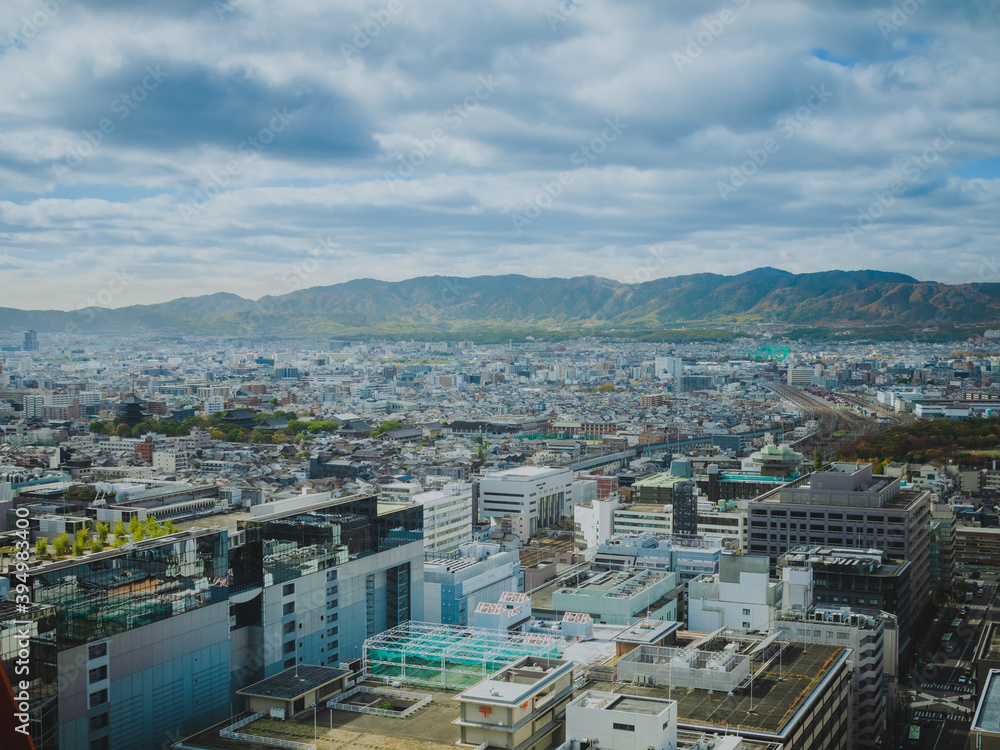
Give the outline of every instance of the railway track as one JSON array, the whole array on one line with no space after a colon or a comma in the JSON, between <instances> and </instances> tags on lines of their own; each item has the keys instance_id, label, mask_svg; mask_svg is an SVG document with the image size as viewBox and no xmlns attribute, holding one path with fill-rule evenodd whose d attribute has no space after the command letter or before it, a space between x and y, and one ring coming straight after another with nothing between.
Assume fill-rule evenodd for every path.
<instances>
[{"instance_id":1,"label":"railway track","mask_svg":"<svg viewBox=\"0 0 1000 750\"><path fill-rule=\"evenodd\" d=\"M851 410L838 409L823 399L794 387L780 384L766 384L774 393L818 422L818 428L811 438L798 444L797 449L803 452L806 459L815 449L819 449L825 461L834 458L842 445L880 434L887 430L892 424L880 423L869 417ZM847 433L837 438L833 438L840 430Z\"/></svg>"}]
</instances>

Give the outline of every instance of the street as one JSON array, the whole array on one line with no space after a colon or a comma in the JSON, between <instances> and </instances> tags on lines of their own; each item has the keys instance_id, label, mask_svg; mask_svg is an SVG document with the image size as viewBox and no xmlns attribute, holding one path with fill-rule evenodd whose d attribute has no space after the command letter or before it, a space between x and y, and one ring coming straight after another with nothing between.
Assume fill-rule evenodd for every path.
<instances>
[{"instance_id":1,"label":"street","mask_svg":"<svg viewBox=\"0 0 1000 750\"><path fill-rule=\"evenodd\" d=\"M968 579L969 591L981 584L984 590L983 595L960 605L951 616L951 620L960 620L962 624L956 629L946 626L946 632L953 632L956 645L950 652L940 646L930 659L919 664L912 675L910 694L912 698L910 713L911 724L918 724L921 728L920 749L929 750L962 746L967 735L976 700L972 678L972 663L982 623L989 619L1000 618L1000 604L997 600L998 592L997 575L984 573L981 579ZM960 613L963 606L969 611L963 618Z\"/></svg>"}]
</instances>

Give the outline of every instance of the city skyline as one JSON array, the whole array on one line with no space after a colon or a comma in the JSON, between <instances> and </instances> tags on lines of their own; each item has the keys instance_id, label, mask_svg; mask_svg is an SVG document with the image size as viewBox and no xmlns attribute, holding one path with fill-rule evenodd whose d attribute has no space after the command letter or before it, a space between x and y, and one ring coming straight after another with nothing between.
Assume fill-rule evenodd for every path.
<instances>
[{"instance_id":1,"label":"city skyline","mask_svg":"<svg viewBox=\"0 0 1000 750\"><path fill-rule=\"evenodd\" d=\"M970 4L901 3L875 7L740 0L661 6L657 3L439 3L430 9L404 2L300 3L280 9L251 0L190 1L142 7L89 0L15 0L0 19L0 69L8 83L0 107L0 257L5 307L77 309L122 274L130 280L106 306L116 307L223 291L254 298L355 279L517 273L538 277L592 274L627 282L644 269L652 278L702 272L732 274L768 265L806 273L836 267L890 270L947 283L996 280L998 93L981 83L996 78L996 12ZM285 281L290 270L314 261L307 283Z\"/></svg>"}]
</instances>

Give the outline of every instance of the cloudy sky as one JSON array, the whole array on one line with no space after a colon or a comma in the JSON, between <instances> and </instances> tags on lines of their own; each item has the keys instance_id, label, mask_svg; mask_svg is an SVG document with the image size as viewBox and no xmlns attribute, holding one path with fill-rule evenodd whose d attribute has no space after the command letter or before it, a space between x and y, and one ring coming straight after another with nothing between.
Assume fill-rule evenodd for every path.
<instances>
[{"instance_id":1,"label":"cloudy sky","mask_svg":"<svg viewBox=\"0 0 1000 750\"><path fill-rule=\"evenodd\" d=\"M1000 281L996 239L1000 233L1000 4L995 0L837 0L295 0L2 0L0 18L0 306L74 309L96 300L111 307L221 291L254 297L362 277L392 280L430 274L600 275L626 281L706 271L731 274L766 265L794 271L877 268L945 282Z\"/></svg>"}]
</instances>

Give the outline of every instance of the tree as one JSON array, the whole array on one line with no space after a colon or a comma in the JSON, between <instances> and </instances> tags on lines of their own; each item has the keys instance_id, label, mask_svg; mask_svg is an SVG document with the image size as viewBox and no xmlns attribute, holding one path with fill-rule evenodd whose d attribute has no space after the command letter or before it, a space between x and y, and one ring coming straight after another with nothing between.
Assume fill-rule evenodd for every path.
<instances>
[{"instance_id":1,"label":"tree","mask_svg":"<svg viewBox=\"0 0 1000 750\"><path fill-rule=\"evenodd\" d=\"M122 520L118 520L113 527L113 531L116 539L123 538L127 533L125 525Z\"/></svg>"},{"instance_id":2,"label":"tree","mask_svg":"<svg viewBox=\"0 0 1000 750\"><path fill-rule=\"evenodd\" d=\"M219 428L213 428L210 432L210 438L214 441L227 441L227 433L223 430Z\"/></svg>"},{"instance_id":3,"label":"tree","mask_svg":"<svg viewBox=\"0 0 1000 750\"><path fill-rule=\"evenodd\" d=\"M89 503L96 499L97 493L95 489L87 484L70 488L65 494L65 499L70 502Z\"/></svg>"},{"instance_id":4,"label":"tree","mask_svg":"<svg viewBox=\"0 0 1000 750\"><path fill-rule=\"evenodd\" d=\"M72 546L72 556L77 557L83 555L85 550L85 545L81 541L77 540Z\"/></svg>"},{"instance_id":5,"label":"tree","mask_svg":"<svg viewBox=\"0 0 1000 750\"><path fill-rule=\"evenodd\" d=\"M309 423L295 419L289 421L287 429L291 432L300 433L308 431L309 427Z\"/></svg>"},{"instance_id":6,"label":"tree","mask_svg":"<svg viewBox=\"0 0 1000 750\"><path fill-rule=\"evenodd\" d=\"M79 529L76 535L76 543L82 547L87 543L88 537L88 532L84 529Z\"/></svg>"},{"instance_id":7,"label":"tree","mask_svg":"<svg viewBox=\"0 0 1000 750\"><path fill-rule=\"evenodd\" d=\"M36 557L41 557L47 553L48 545L48 541L45 537L41 537L36 540L35 549Z\"/></svg>"},{"instance_id":8,"label":"tree","mask_svg":"<svg viewBox=\"0 0 1000 750\"><path fill-rule=\"evenodd\" d=\"M146 531L149 537L153 538L159 535L158 530L158 526L157 521L155 517L149 514L146 519Z\"/></svg>"},{"instance_id":9,"label":"tree","mask_svg":"<svg viewBox=\"0 0 1000 750\"><path fill-rule=\"evenodd\" d=\"M309 438L308 434L304 432L300 432L294 437L294 442L299 443L303 442Z\"/></svg>"},{"instance_id":10,"label":"tree","mask_svg":"<svg viewBox=\"0 0 1000 750\"><path fill-rule=\"evenodd\" d=\"M92 552L99 552L103 551L104 545L102 541L96 538L91 541L90 548Z\"/></svg>"},{"instance_id":11,"label":"tree","mask_svg":"<svg viewBox=\"0 0 1000 750\"><path fill-rule=\"evenodd\" d=\"M102 522L98 522L96 529L96 535L98 540L103 544L105 543L109 532L109 528L107 524Z\"/></svg>"},{"instance_id":12,"label":"tree","mask_svg":"<svg viewBox=\"0 0 1000 750\"><path fill-rule=\"evenodd\" d=\"M103 432L105 428L107 423L102 421L97 421L95 420L88 425L88 431L91 433L95 433L99 434Z\"/></svg>"},{"instance_id":13,"label":"tree","mask_svg":"<svg viewBox=\"0 0 1000 750\"><path fill-rule=\"evenodd\" d=\"M141 523L135 515L130 519L129 526L129 533L134 537L138 533L140 529Z\"/></svg>"},{"instance_id":14,"label":"tree","mask_svg":"<svg viewBox=\"0 0 1000 750\"><path fill-rule=\"evenodd\" d=\"M606 393L615 392L616 390L615 386L611 383L606 383L599 386L595 389L595 392L600 393Z\"/></svg>"},{"instance_id":15,"label":"tree","mask_svg":"<svg viewBox=\"0 0 1000 750\"><path fill-rule=\"evenodd\" d=\"M53 547L56 555L63 555L67 554L71 546L71 542L69 537L65 532L57 536L53 541Z\"/></svg>"},{"instance_id":16,"label":"tree","mask_svg":"<svg viewBox=\"0 0 1000 750\"><path fill-rule=\"evenodd\" d=\"M270 435L260 430L254 429L251 434L250 439L251 444L267 444L271 443L271 439Z\"/></svg>"},{"instance_id":17,"label":"tree","mask_svg":"<svg viewBox=\"0 0 1000 750\"><path fill-rule=\"evenodd\" d=\"M118 437L122 438L131 437L132 435L132 429L126 424L121 424L117 426L115 433Z\"/></svg>"},{"instance_id":18,"label":"tree","mask_svg":"<svg viewBox=\"0 0 1000 750\"><path fill-rule=\"evenodd\" d=\"M233 428L226 433L226 441L236 443L245 442L247 439L247 435L245 431L239 428Z\"/></svg>"},{"instance_id":19,"label":"tree","mask_svg":"<svg viewBox=\"0 0 1000 750\"><path fill-rule=\"evenodd\" d=\"M819 449L815 449L813 455L813 467L816 472L823 466L823 457L821 452Z\"/></svg>"},{"instance_id":20,"label":"tree","mask_svg":"<svg viewBox=\"0 0 1000 750\"><path fill-rule=\"evenodd\" d=\"M381 422L377 428L372 432L371 437L377 437L385 432L399 429L403 426L400 420L396 419L397 420L388 420Z\"/></svg>"},{"instance_id":21,"label":"tree","mask_svg":"<svg viewBox=\"0 0 1000 750\"><path fill-rule=\"evenodd\" d=\"M163 526L166 534L172 534L178 532L172 520L167 518Z\"/></svg>"}]
</instances>

